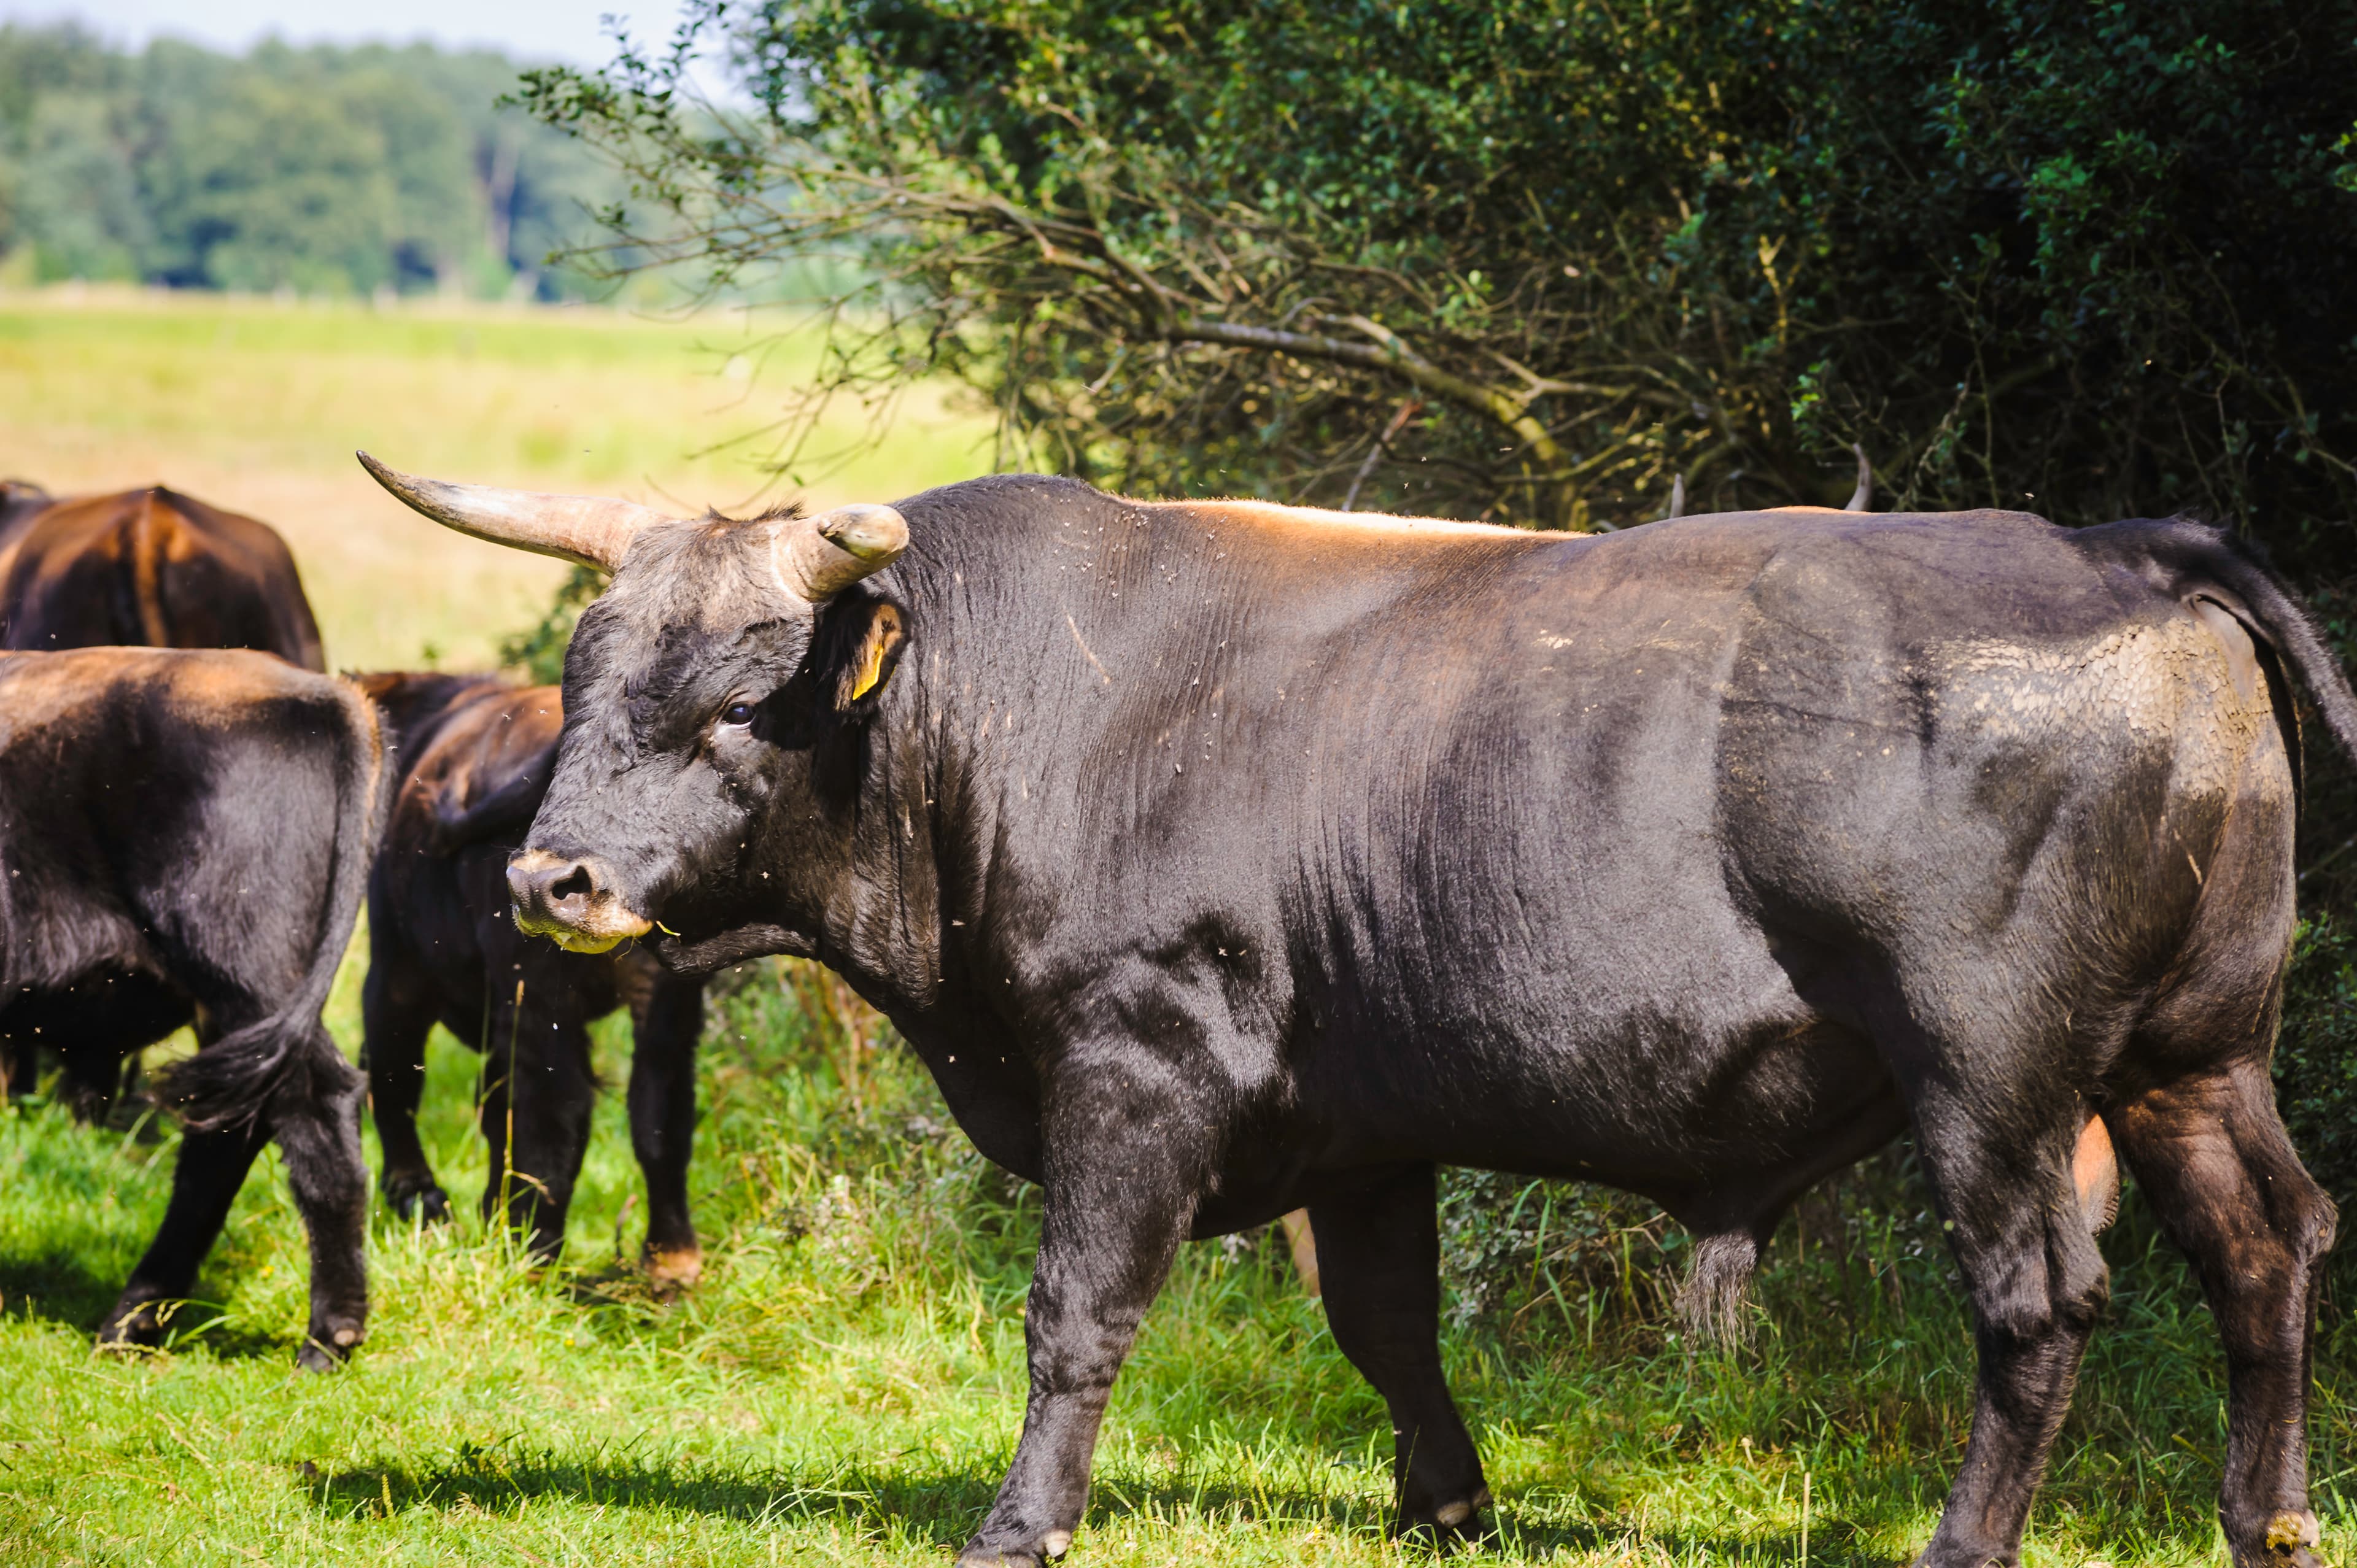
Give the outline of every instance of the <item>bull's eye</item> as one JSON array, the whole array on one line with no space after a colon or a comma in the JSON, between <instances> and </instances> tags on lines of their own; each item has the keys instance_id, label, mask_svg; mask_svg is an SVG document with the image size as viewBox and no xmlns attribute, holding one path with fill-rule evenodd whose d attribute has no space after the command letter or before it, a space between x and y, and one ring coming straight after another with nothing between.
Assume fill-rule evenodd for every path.
<instances>
[{"instance_id":1,"label":"bull's eye","mask_svg":"<svg viewBox=\"0 0 2357 1568\"><path fill-rule=\"evenodd\" d=\"M721 716L722 723L729 725L741 726L751 724L758 705L746 702L733 703L725 709Z\"/></svg>"}]
</instances>

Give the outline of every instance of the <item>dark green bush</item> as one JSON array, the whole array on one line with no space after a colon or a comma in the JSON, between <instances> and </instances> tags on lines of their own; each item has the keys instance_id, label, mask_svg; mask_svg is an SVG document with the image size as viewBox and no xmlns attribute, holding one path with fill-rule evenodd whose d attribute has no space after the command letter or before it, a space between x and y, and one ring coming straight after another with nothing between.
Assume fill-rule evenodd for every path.
<instances>
[{"instance_id":1,"label":"dark green bush","mask_svg":"<svg viewBox=\"0 0 2357 1568\"><path fill-rule=\"evenodd\" d=\"M630 237L718 272L849 252L869 264L839 341L842 384L862 388L947 370L1004 411L1011 456L1154 492L1236 491L1583 526L1659 516L1677 472L1700 508L1846 497L1852 440L1876 457L1889 498L1918 506L2019 505L2072 522L2195 509L2257 529L2307 568L2344 549L2357 476L2357 305L2343 262L2357 238L2357 3L1794 0L1627 6L1593 0L1111 5L1100 0L703 0L682 37L726 46L754 112L715 113L684 89L677 54L629 53L606 73L538 72L526 89L533 108L620 160L648 204Z\"/></svg>"},{"instance_id":2,"label":"dark green bush","mask_svg":"<svg viewBox=\"0 0 2357 1568\"><path fill-rule=\"evenodd\" d=\"M2277 1044L2274 1066L2280 1109L2307 1167L2345 1208L2357 1196L2357 927L2346 918L2322 913L2301 925L2287 984L2285 1020Z\"/></svg>"}]
</instances>

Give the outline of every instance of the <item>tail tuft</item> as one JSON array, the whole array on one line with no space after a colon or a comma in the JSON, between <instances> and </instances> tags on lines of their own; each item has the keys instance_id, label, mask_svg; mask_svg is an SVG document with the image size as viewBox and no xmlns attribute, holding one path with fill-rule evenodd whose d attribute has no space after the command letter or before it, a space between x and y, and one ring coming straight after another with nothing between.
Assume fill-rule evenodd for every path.
<instances>
[{"instance_id":1,"label":"tail tuft","mask_svg":"<svg viewBox=\"0 0 2357 1568\"><path fill-rule=\"evenodd\" d=\"M1695 1339L1723 1348L1738 1348L1749 1342L1749 1321L1743 1310L1749 1283L1759 1263L1760 1247L1757 1239L1747 1230L1703 1236L1697 1240L1692 1270L1676 1300L1676 1313L1686 1332Z\"/></svg>"}]
</instances>

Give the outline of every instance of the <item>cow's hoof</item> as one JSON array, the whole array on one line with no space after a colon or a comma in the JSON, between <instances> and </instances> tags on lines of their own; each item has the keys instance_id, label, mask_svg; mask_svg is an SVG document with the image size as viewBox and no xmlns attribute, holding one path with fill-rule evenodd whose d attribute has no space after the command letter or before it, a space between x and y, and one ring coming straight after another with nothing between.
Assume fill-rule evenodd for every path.
<instances>
[{"instance_id":1,"label":"cow's hoof","mask_svg":"<svg viewBox=\"0 0 2357 1568\"><path fill-rule=\"evenodd\" d=\"M447 1195L430 1176L398 1176L385 1181L383 1191L386 1201L395 1215L404 1221L421 1219L428 1223L440 1223L449 1219L450 1208Z\"/></svg>"},{"instance_id":2,"label":"cow's hoof","mask_svg":"<svg viewBox=\"0 0 2357 1568\"><path fill-rule=\"evenodd\" d=\"M703 1264L703 1254L699 1245L683 1248L659 1249L649 1245L642 1254L642 1262L650 1284L662 1294L671 1294L693 1288L699 1281Z\"/></svg>"},{"instance_id":3,"label":"cow's hoof","mask_svg":"<svg viewBox=\"0 0 2357 1568\"><path fill-rule=\"evenodd\" d=\"M120 1300L100 1326L96 1343L102 1350L137 1351L155 1348L164 1342L169 1304L151 1298Z\"/></svg>"},{"instance_id":4,"label":"cow's hoof","mask_svg":"<svg viewBox=\"0 0 2357 1568\"><path fill-rule=\"evenodd\" d=\"M1397 1534L1405 1538L1420 1539L1443 1546L1485 1539L1491 1530L1484 1513L1492 1501L1487 1486L1478 1487L1469 1497L1456 1499L1426 1511L1401 1515Z\"/></svg>"},{"instance_id":5,"label":"cow's hoof","mask_svg":"<svg viewBox=\"0 0 2357 1568\"><path fill-rule=\"evenodd\" d=\"M301 1369L317 1374L338 1369L365 1337L364 1330L357 1323L331 1324L315 1326L297 1352L296 1362Z\"/></svg>"}]
</instances>

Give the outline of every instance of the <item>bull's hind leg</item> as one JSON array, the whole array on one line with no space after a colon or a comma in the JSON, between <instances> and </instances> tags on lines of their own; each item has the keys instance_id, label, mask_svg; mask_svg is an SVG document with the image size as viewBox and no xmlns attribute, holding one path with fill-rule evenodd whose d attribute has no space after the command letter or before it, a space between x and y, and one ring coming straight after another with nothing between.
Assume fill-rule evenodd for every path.
<instances>
[{"instance_id":1,"label":"bull's hind leg","mask_svg":"<svg viewBox=\"0 0 2357 1568\"><path fill-rule=\"evenodd\" d=\"M1401 1529L1469 1534L1490 1498L1477 1452L1446 1385L1438 1350L1439 1257L1433 1166L1420 1163L1391 1173L1360 1193L1313 1206L1311 1215L1323 1298L1337 1345L1387 1402L1395 1442L1394 1483Z\"/></svg>"},{"instance_id":2,"label":"bull's hind leg","mask_svg":"<svg viewBox=\"0 0 2357 1568\"><path fill-rule=\"evenodd\" d=\"M2306 1402L2309 1385L2309 1343L2319 1265L2334 1237L2335 1208L2298 1161L2276 1111L2264 1062L2246 1060L2226 1070L2146 1090L2115 1108L2106 1117L2122 1155L2173 1241L2187 1254L2205 1289L2225 1352L2229 1389L2228 1439L2222 1489L2222 1520L2237 1568L2265 1563L2318 1568L2318 1522L2307 1498Z\"/></svg>"},{"instance_id":3,"label":"bull's hind leg","mask_svg":"<svg viewBox=\"0 0 2357 1568\"><path fill-rule=\"evenodd\" d=\"M2067 1412L2080 1359L2108 1292L2107 1271L2073 1179L2072 1160L2085 1113L2067 1087L2007 1082L2002 1071L1941 1075L1913 1096L1920 1143L1974 1310L1978 1366L1974 1412L1965 1456L1918 1568L1984 1568L2018 1564L2021 1536L2052 1442Z\"/></svg>"}]
</instances>

